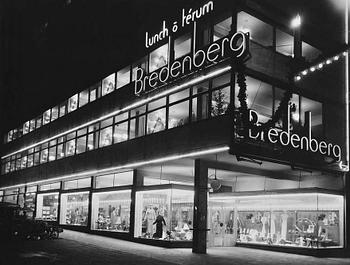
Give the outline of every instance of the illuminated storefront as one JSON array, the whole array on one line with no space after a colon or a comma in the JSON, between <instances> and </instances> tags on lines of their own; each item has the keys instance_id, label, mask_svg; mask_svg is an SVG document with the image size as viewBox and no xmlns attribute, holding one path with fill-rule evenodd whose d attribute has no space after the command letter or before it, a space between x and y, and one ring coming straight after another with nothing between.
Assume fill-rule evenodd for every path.
<instances>
[{"instance_id":1,"label":"illuminated storefront","mask_svg":"<svg viewBox=\"0 0 350 265\"><path fill-rule=\"evenodd\" d=\"M6 139L8 150L1 156L2 176L0 200L20 204L28 208L28 214L33 217L57 222L65 228L168 247L192 247L194 252L204 253L208 247L249 246L271 248L282 248L287 251L345 249L348 243L346 229L349 150L348 97L348 85L344 76L348 56L343 44L334 43L334 49L323 51L321 44L298 35L286 25L282 25L258 9L233 2L229 7L215 10L216 2L211 1L201 6L202 16L196 20L196 14L184 9L179 31L171 33L171 21L163 22L161 32L156 35L146 32L146 56L138 58L63 102L8 133ZM29 138L27 144L15 144Z\"/></svg>"}]
</instances>

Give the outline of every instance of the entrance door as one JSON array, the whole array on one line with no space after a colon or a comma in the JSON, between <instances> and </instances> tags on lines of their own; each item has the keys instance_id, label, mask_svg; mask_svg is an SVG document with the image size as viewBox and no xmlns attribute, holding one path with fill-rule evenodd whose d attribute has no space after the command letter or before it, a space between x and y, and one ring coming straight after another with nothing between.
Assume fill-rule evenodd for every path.
<instances>
[{"instance_id":1,"label":"entrance door","mask_svg":"<svg viewBox=\"0 0 350 265\"><path fill-rule=\"evenodd\" d=\"M208 222L207 247L228 247L235 246L237 239L237 209L234 200L220 200L213 197L209 195L208 210Z\"/></svg>"}]
</instances>

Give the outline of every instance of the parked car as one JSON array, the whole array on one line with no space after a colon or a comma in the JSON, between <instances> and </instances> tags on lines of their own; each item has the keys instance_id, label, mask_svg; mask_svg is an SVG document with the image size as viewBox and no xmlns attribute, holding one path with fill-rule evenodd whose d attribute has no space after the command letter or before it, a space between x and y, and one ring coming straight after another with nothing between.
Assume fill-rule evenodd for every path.
<instances>
[{"instance_id":1,"label":"parked car","mask_svg":"<svg viewBox=\"0 0 350 265\"><path fill-rule=\"evenodd\" d=\"M26 217L26 211L18 205L5 203L0 203L0 234L6 238L15 237L25 239L49 239L58 238L59 234L63 232L63 229L56 224L51 222L47 222L43 220L36 220Z\"/></svg>"}]
</instances>

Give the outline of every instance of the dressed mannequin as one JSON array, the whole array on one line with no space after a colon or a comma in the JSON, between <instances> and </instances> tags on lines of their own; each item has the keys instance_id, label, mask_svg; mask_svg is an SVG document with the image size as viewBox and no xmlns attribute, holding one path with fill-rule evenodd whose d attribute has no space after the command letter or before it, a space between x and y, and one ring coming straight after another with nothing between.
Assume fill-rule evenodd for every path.
<instances>
[{"instance_id":1,"label":"dressed mannequin","mask_svg":"<svg viewBox=\"0 0 350 265\"><path fill-rule=\"evenodd\" d=\"M272 237L275 233L276 235L276 227L275 223L276 219L276 215L275 214L271 214L271 230L270 232Z\"/></svg>"},{"instance_id":2,"label":"dressed mannequin","mask_svg":"<svg viewBox=\"0 0 350 265\"><path fill-rule=\"evenodd\" d=\"M156 224L156 231L154 235L152 236L155 238L162 238L163 236L163 223L165 227L166 223L162 215L159 214L156 219L153 223L154 224Z\"/></svg>"},{"instance_id":3,"label":"dressed mannequin","mask_svg":"<svg viewBox=\"0 0 350 265\"><path fill-rule=\"evenodd\" d=\"M146 233L148 233L151 237L153 234L153 224L156 218L156 214L154 210L151 206L149 206L146 211L145 218L147 222L147 228Z\"/></svg>"},{"instance_id":4,"label":"dressed mannequin","mask_svg":"<svg viewBox=\"0 0 350 265\"><path fill-rule=\"evenodd\" d=\"M266 226L268 222L268 217L264 215L264 216L261 217L262 226L262 230L261 232L264 238L265 237L266 237L267 232L266 227Z\"/></svg>"},{"instance_id":5,"label":"dressed mannequin","mask_svg":"<svg viewBox=\"0 0 350 265\"><path fill-rule=\"evenodd\" d=\"M282 223L281 226L281 239L286 240L287 238L287 228L288 214L286 213L285 213L281 214Z\"/></svg>"}]
</instances>

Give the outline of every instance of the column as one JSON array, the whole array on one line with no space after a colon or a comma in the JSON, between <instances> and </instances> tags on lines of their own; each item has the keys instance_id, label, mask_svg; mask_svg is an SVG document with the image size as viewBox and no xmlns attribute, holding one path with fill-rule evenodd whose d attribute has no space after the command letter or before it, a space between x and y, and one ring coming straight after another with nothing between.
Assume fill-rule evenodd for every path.
<instances>
[{"instance_id":1,"label":"column","mask_svg":"<svg viewBox=\"0 0 350 265\"><path fill-rule=\"evenodd\" d=\"M193 243L192 252L197 253L206 253L207 235L207 201L208 197L207 193L208 179L207 175L209 170L202 160L196 158L195 162L194 193L194 201L193 234Z\"/></svg>"}]
</instances>

